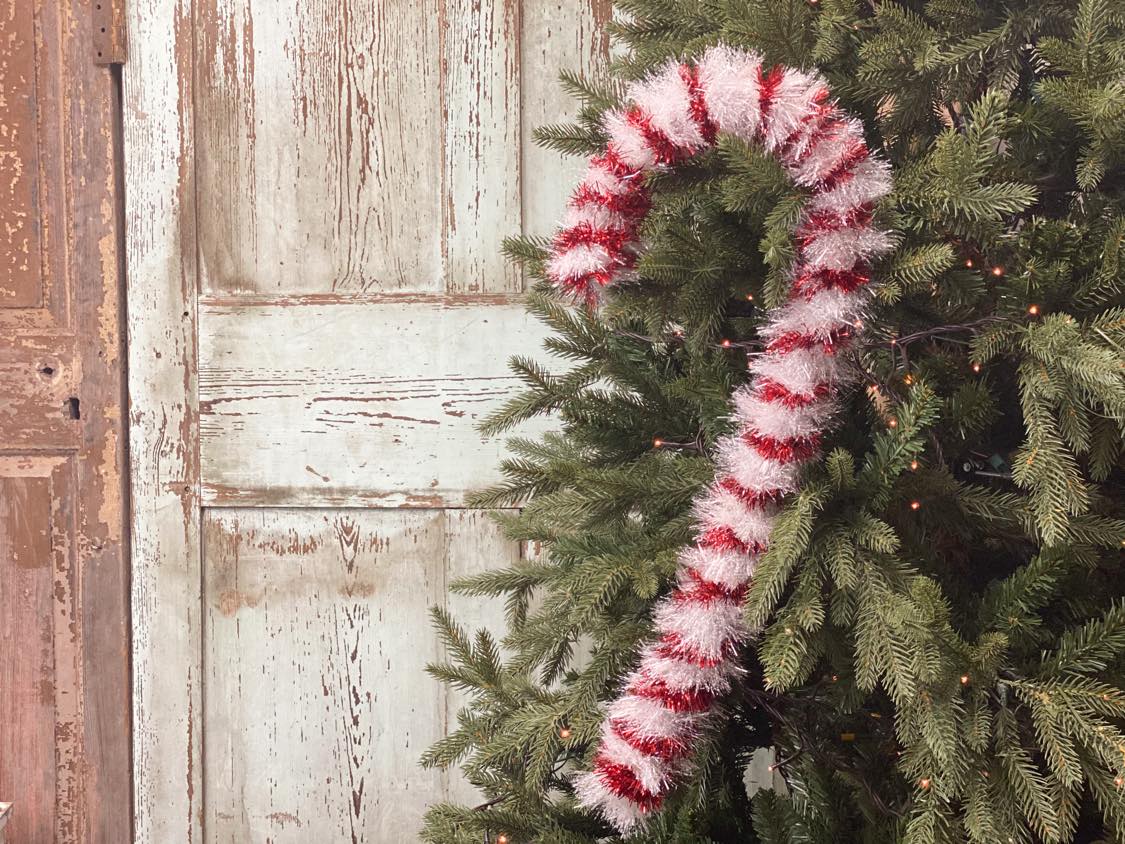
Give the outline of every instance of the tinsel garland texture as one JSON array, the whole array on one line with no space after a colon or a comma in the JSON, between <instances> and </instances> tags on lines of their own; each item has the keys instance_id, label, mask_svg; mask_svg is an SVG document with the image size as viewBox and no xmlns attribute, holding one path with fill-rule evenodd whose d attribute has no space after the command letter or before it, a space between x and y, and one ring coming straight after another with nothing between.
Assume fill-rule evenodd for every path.
<instances>
[{"instance_id":1,"label":"tinsel garland texture","mask_svg":"<svg viewBox=\"0 0 1125 844\"><path fill-rule=\"evenodd\" d=\"M750 364L751 379L731 397L737 431L716 444L716 479L696 501L697 540L679 554L676 588L654 607L654 639L642 649L638 667L627 677L621 695L609 704L593 769L574 780L580 801L625 833L657 809L689 770L694 740L715 720L718 703L741 671L738 648L749 636L741 608L758 560L766 550L781 498L798 490L801 466L816 457L850 369L840 353L858 339L870 291L869 262L892 247L891 235L873 226L874 204L892 188L889 166L869 152L859 121L844 114L833 101L824 78L788 67L766 68L755 54L716 46L695 63L671 63L628 89L629 108L609 112L603 120L609 139L605 152L593 157L567 208L564 226L555 237L547 271L557 287L594 303L604 288L631 276L641 249L638 230L651 205L645 173L670 168L715 145L719 133L734 135L773 156L809 195L795 233L797 255L787 302L768 313L761 333L767 346Z\"/></svg>"}]
</instances>

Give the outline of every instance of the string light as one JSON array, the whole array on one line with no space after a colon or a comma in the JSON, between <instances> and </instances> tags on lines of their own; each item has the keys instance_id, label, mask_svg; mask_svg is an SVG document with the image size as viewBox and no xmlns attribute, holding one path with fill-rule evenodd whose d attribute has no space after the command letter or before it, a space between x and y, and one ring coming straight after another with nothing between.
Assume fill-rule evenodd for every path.
<instances>
[{"instance_id":1,"label":"string light","mask_svg":"<svg viewBox=\"0 0 1125 844\"><path fill-rule=\"evenodd\" d=\"M931 781L929 778L922 778L919 783L922 789L927 789L930 787Z\"/></svg>"},{"instance_id":2,"label":"string light","mask_svg":"<svg viewBox=\"0 0 1125 844\"><path fill-rule=\"evenodd\" d=\"M731 345L731 340L727 339L723 339L721 343L722 347L725 348L730 348L732 344Z\"/></svg>"},{"instance_id":3,"label":"string light","mask_svg":"<svg viewBox=\"0 0 1125 844\"><path fill-rule=\"evenodd\" d=\"M664 441L659 438L653 438L653 446L656 448L660 448L664 445Z\"/></svg>"},{"instance_id":4,"label":"string light","mask_svg":"<svg viewBox=\"0 0 1125 844\"><path fill-rule=\"evenodd\" d=\"M753 294L747 294L746 297L747 301L754 301L754 297Z\"/></svg>"},{"instance_id":5,"label":"string light","mask_svg":"<svg viewBox=\"0 0 1125 844\"><path fill-rule=\"evenodd\" d=\"M502 833L498 835L496 840L497 844L509 844L509 837L505 834Z\"/></svg>"},{"instance_id":6,"label":"string light","mask_svg":"<svg viewBox=\"0 0 1125 844\"><path fill-rule=\"evenodd\" d=\"M1031 304L1028 308L1028 314L1034 316L1038 315L1040 310L1038 304Z\"/></svg>"},{"instance_id":7,"label":"string light","mask_svg":"<svg viewBox=\"0 0 1125 844\"><path fill-rule=\"evenodd\" d=\"M971 678L967 675L963 675L960 677L960 681L962 685L966 685L969 683L970 679Z\"/></svg>"},{"instance_id":8,"label":"string light","mask_svg":"<svg viewBox=\"0 0 1125 844\"><path fill-rule=\"evenodd\" d=\"M973 362L971 368L974 373L981 373L981 364L978 362Z\"/></svg>"},{"instance_id":9,"label":"string light","mask_svg":"<svg viewBox=\"0 0 1125 844\"><path fill-rule=\"evenodd\" d=\"M908 373L903 376L903 382L908 385L912 385L914 382L914 377Z\"/></svg>"},{"instance_id":10,"label":"string light","mask_svg":"<svg viewBox=\"0 0 1125 844\"><path fill-rule=\"evenodd\" d=\"M1121 776L1117 776L1114 781L1117 787L1121 787L1125 783L1125 779Z\"/></svg>"},{"instance_id":11,"label":"string light","mask_svg":"<svg viewBox=\"0 0 1125 844\"><path fill-rule=\"evenodd\" d=\"M917 460L913 460L909 463L911 471L916 471L919 467L919 463Z\"/></svg>"},{"instance_id":12,"label":"string light","mask_svg":"<svg viewBox=\"0 0 1125 844\"><path fill-rule=\"evenodd\" d=\"M893 428L891 429L897 428L898 423L897 419L892 417L888 422L888 427Z\"/></svg>"},{"instance_id":13,"label":"string light","mask_svg":"<svg viewBox=\"0 0 1125 844\"><path fill-rule=\"evenodd\" d=\"M910 508L915 511L919 510L922 506L920 501L916 500L912 500L910 504Z\"/></svg>"},{"instance_id":14,"label":"string light","mask_svg":"<svg viewBox=\"0 0 1125 844\"><path fill-rule=\"evenodd\" d=\"M570 738L572 734L572 730L568 727L564 727L559 730L559 737L564 740Z\"/></svg>"},{"instance_id":15,"label":"string light","mask_svg":"<svg viewBox=\"0 0 1125 844\"><path fill-rule=\"evenodd\" d=\"M1004 271L1003 267L999 266L994 266L991 270L991 274L995 277L1000 277L1004 275Z\"/></svg>"},{"instance_id":16,"label":"string light","mask_svg":"<svg viewBox=\"0 0 1125 844\"><path fill-rule=\"evenodd\" d=\"M973 266L973 262L971 258L965 260L965 264L966 268L970 268L970 270Z\"/></svg>"}]
</instances>

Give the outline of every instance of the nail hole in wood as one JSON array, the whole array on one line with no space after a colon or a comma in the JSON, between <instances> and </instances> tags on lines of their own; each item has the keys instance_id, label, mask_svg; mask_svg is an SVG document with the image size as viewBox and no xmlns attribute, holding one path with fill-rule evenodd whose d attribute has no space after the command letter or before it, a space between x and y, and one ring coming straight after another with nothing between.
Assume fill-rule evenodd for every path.
<instances>
[{"instance_id":1,"label":"nail hole in wood","mask_svg":"<svg viewBox=\"0 0 1125 844\"><path fill-rule=\"evenodd\" d=\"M65 403L65 410L71 420L78 420L81 418L80 401L77 397L69 397Z\"/></svg>"},{"instance_id":2,"label":"nail hole in wood","mask_svg":"<svg viewBox=\"0 0 1125 844\"><path fill-rule=\"evenodd\" d=\"M54 374L54 368L50 366L43 366L40 370L41 374L48 377Z\"/></svg>"}]
</instances>

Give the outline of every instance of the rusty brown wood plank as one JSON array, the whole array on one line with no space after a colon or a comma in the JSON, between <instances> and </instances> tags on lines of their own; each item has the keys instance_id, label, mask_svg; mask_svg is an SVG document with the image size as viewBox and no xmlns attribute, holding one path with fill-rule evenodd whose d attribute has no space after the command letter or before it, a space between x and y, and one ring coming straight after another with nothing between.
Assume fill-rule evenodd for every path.
<instances>
[{"instance_id":1,"label":"rusty brown wood plank","mask_svg":"<svg viewBox=\"0 0 1125 844\"><path fill-rule=\"evenodd\" d=\"M40 652L39 634L49 635L48 668L34 687L54 721L49 734L5 715L0 720L36 747L18 755L0 751L1 794L13 773L24 783L3 797L23 801L21 792L49 779L52 805L48 831L41 800L11 821L16 840L71 842L120 842L131 838L128 680L127 549L123 540L123 428L119 317L121 307L117 162L113 131L117 107L112 76L89 60L92 21L86 4L9 3L0 50L3 97L9 119L26 125L4 124L0 145L18 137L33 141L33 154L15 166L9 155L4 162L7 188L24 179L32 188L28 194L11 193L0 200L3 211L26 221L37 233L36 253L26 265L39 292L21 305L14 298L0 303L0 472L6 483L45 489L46 500L12 497L19 510L0 515L0 531L20 530L21 518L46 535L48 546L35 552L49 580L50 607L6 636L1 665L12 651ZM20 58L27 26L34 31L31 74L11 75L12 57ZM26 684L15 683L7 688L15 697L28 694Z\"/></svg>"},{"instance_id":2,"label":"rusty brown wood plank","mask_svg":"<svg viewBox=\"0 0 1125 844\"><path fill-rule=\"evenodd\" d=\"M71 210L66 229L68 266L73 275L70 302L76 354L81 362L81 382L66 404L71 424L80 424L80 442L74 467L73 550L76 566L69 586L73 604L64 622L81 643L66 666L82 687L82 710L74 715L81 721L82 749L71 757L57 752L57 765L82 793L69 819L72 830L59 840L118 844L132 839L132 791L129 592L130 572L127 527L127 436L124 343L123 210L119 88L110 69L91 62L90 46L103 24L85 2L64 4L63 32L67 32L67 78L63 93L68 205ZM112 6L112 26L119 27L124 0L93 0L93 6Z\"/></svg>"},{"instance_id":3,"label":"rusty brown wood plank","mask_svg":"<svg viewBox=\"0 0 1125 844\"><path fill-rule=\"evenodd\" d=\"M39 171L37 152L39 146L36 92L36 53L33 6L19 0L0 0L0 18L4 23L4 38L0 50L0 173L5 174L0 180L0 308L30 308L40 306L43 297L36 183Z\"/></svg>"},{"instance_id":4,"label":"rusty brown wood plank","mask_svg":"<svg viewBox=\"0 0 1125 844\"><path fill-rule=\"evenodd\" d=\"M0 342L0 438L0 451L17 451L75 449L81 442L82 426L74 413L80 413L79 389L82 377L81 361L74 336L56 335L13 335ZM76 407L71 399L79 401Z\"/></svg>"},{"instance_id":5,"label":"rusty brown wood plank","mask_svg":"<svg viewBox=\"0 0 1125 844\"><path fill-rule=\"evenodd\" d=\"M133 743L135 838L139 842L195 844L201 840L201 593L195 346L196 268L196 198L193 191L192 8L190 0L132 0L126 6L131 55L123 68L126 256L128 299L131 486Z\"/></svg>"},{"instance_id":6,"label":"rusty brown wood plank","mask_svg":"<svg viewBox=\"0 0 1125 844\"><path fill-rule=\"evenodd\" d=\"M56 825L54 624L53 572L50 534L52 495L49 473L11 477L0 472L0 580L4 585L0 592L0 724L6 725L0 732L0 794L21 804L9 831L14 841L53 841Z\"/></svg>"}]
</instances>

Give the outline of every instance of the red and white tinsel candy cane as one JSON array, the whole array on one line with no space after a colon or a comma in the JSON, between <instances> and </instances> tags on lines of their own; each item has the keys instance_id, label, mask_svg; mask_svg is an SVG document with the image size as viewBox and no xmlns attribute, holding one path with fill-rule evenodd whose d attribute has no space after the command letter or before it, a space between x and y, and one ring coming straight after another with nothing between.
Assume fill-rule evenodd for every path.
<instances>
[{"instance_id":1,"label":"red and white tinsel candy cane","mask_svg":"<svg viewBox=\"0 0 1125 844\"><path fill-rule=\"evenodd\" d=\"M846 372L837 352L854 342L868 295L869 260L891 248L891 236L871 226L875 203L891 189L889 166L869 153L859 121L840 112L822 77L786 67L764 68L757 55L717 46L695 63L673 63L629 88L630 108L609 113L603 123L610 137L605 153L595 156L569 204L564 226L555 238L547 272L558 286L588 300L630 272L640 251L638 228L650 206L644 172L673 166L714 145L718 133L730 133L769 152L810 195L796 233L798 252L788 302L771 312L761 332L768 346L751 364L752 380L732 396L738 431L718 444L716 481L697 500L697 542L680 553L677 587L654 608L657 639L643 649L638 668L627 678L622 695L609 705L594 769L575 779L579 799L625 832L658 807L687 770L694 738L706 727L719 700L740 672L736 648L748 637L741 606L757 562L766 549L780 498L797 490L801 465L817 455L822 435L836 407L836 390Z\"/></svg>"}]
</instances>

